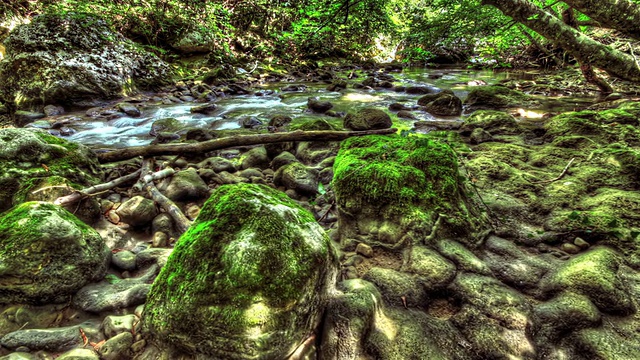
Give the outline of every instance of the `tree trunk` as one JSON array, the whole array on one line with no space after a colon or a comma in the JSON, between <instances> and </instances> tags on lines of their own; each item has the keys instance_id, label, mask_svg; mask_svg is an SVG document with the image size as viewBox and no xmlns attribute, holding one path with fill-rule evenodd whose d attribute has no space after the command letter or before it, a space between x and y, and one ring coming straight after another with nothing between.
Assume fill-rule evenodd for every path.
<instances>
[{"instance_id":1,"label":"tree trunk","mask_svg":"<svg viewBox=\"0 0 640 360\"><path fill-rule=\"evenodd\" d=\"M603 25L617 30L630 37L640 41L640 5L628 0L565 0L564 2L570 6L589 16Z\"/></svg>"},{"instance_id":2,"label":"tree trunk","mask_svg":"<svg viewBox=\"0 0 640 360\"><path fill-rule=\"evenodd\" d=\"M523 24L571 54L581 63L588 64L602 69L615 76L632 81L640 81L640 69L636 65L632 56L602 44L588 37L567 25L561 20L527 0L482 0L482 4L495 6L506 15Z\"/></svg>"}]
</instances>

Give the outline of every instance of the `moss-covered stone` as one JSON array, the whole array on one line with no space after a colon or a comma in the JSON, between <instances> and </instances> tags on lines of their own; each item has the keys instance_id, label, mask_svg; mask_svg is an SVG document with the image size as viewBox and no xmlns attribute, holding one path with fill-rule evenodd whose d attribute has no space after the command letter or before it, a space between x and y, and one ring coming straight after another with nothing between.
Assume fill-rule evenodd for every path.
<instances>
[{"instance_id":1,"label":"moss-covered stone","mask_svg":"<svg viewBox=\"0 0 640 360\"><path fill-rule=\"evenodd\" d=\"M511 135L520 133L522 130L517 123L514 117L504 112L491 110L479 110L472 113L469 117L465 118L465 121L460 130L463 135L470 135L474 129L481 128L493 135Z\"/></svg>"},{"instance_id":2,"label":"moss-covered stone","mask_svg":"<svg viewBox=\"0 0 640 360\"><path fill-rule=\"evenodd\" d=\"M408 261L407 271L417 275L419 280L428 292L436 291L445 287L453 280L456 274L456 269L455 265L432 249L422 246L413 246L407 254Z\"/></svg>"},{"instance_id":3,"label":"moss-covered stone","mask_svg":"<svg viewBox=\"0 0 640 360\"><path fill-rule=\"evenodd\" d=\"M158 346L163 348L174 347L186 352L227 359L285 358L308 334L318 323L328 286L335 280L335 255L328 239L311 214L294 203L284 194L265 186L242 184L222 186L213 193L188 231L181 237L167 263L154 283L144 313L144 328Z\"/></svg>"},{"instance_id":4,"label":"moss-covered stone","mask_svg":"<svg viewBox=\"0 0 640 360\"><path fill-rule=\"evenodd\" d=\"M559 269L546 277L541 284L543 291L548 294L554 294L564 290L572 291L587 296L602 312L614 314L631 314L635 309L628 288L618 274L622 260L616 252L606 247L597 247L572 259Z\"/></svg>"},{"instance_id":5,"label":"moss-covered stone","mask_svg":"<svg viewBox=\"0 0 640 360\"><path fill-rule=\"evenodd\" d=\"M25 199L27 189L32 187L44 179L51 176L60 176L80 185L87 185L101 182L103 175L95 154L85 146L52 136L45 132L33 129L18 129L9 128L0 130L0 184L5 185L0 188L0 211L5 210Z\"/></svg>"},{"instance_id":6,"label":"moss-covered stone","mask_svg":"<svg viewBox=\"0 0 640 360\"><path fill-rule=\"evenodd\" d=\"M511 107L531 107L539 104L534 98L519 91L500 86L479 86L470 91L464 102L464 104L473 109L495 109Z\"/></svg>"},{"instance_id":7,"label":"moss-covered stone","mask_svg":"<svg viewBox=\"0 0 640 360\"><path fill-rule=\"evenodd\" d=\"M413 308L420 308L427 305L428 297L426 290L421 285L418 277L408 273L380 267L373 267L364 275L363 279L375 284L386 304L399 307L406 305Z\"/></svg>"},{"instance_id":8,"label":"moss-covered stone","mask_svg":"<svg viewBox=\"0 0 640 360\"><path fill-rule=\"evenodd\" d=\"M344 127L348 129L357 131L364 130L369 130L389 128L393 125L390 116L382 110L375 108L365 108L353 113L348 113L344 119Z\"/></svg>"},{"instance_id":9,"label":"moss-covered stone","mask_svg":"<svg viewBox=\"0 0 640 360\"><path fill-rule=\"evenodd\" d=\"M463 180L459 177L456 153L446 143L426 137L376 136L367 136L347 139L343 143L334 164L334 175L333 184L340 213L340 231L342 240L353 239L373 245L397 248L407 243L424 241L432 231L462 237L469 236L483 227L481 216L475 205L465 195Z\"/></svg>"},{"instance_id":10,"label":"moss-covered stone","mask_svg":"<svg viewBox=\"0 0 640 360\"><path fill-rule=\"evenodd\" d=\"M110 258L110 252L97 232L80 221L72 214L58 206L40 202L27 202L13 208L0 217L0 293L0 303L42 303L67 301L69 296L91 281L100 280L105 274Z\"/></svg>"}]
</instances>

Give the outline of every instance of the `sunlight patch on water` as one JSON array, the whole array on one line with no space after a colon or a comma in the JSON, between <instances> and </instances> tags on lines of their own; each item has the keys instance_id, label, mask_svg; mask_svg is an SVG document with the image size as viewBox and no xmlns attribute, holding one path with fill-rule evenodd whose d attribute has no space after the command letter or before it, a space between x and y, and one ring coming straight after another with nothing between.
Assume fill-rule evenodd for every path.
<instances>
[{"instance_id":1,"label":"sunlight patch on water","mask_svg":"<svg viewBox=\"0 0 640 360\"><path fill-rule=\"evenodd\" d=\"M382 101L385 99L381 96L364 93L362 93L351 92L346 94L341 98L341 100L350 101L354 101L365 103L370 103Z\"/></svg>"}]
</instances>

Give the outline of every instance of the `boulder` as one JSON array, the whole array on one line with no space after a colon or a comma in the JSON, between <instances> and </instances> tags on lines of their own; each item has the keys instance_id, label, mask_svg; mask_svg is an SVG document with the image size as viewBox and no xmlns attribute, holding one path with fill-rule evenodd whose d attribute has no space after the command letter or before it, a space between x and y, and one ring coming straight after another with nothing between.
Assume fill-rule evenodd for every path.
<instances>
[{"instance_id":1,"label":"boulder","mask_svg":"<svg viewBox=\"0 0 640 360\"><path fill-rule=\"evenodd\" d=\"M505 112L490 110L479 110L474 112L468 117L464 119L464 124L459 128L462 135L469 136L477 128L483 129L491 135L514 135L519 134L522 130L514 117Z\"/></svg>"},{"instance_id":2,"label":"boulder","mask_svg":"<svg viewBox=\"0 0 640 360\"><path fill-rule=\"evenodd\" d=\"M161 187L158 189L170 199L174 201L184 201L201 199L207 197L209 190L207 185L198 174L196 170L192 168L180 171L173 175L170 181L166 187Z\"/></svg>"},{"instance_id":3,"label":"boulder","mask_svg":"<svg viewBox=\"0 0 640 360\"><path fill-rule=\"evenodd\" d=\"M418 100L418 104L424 106L426 111L433 115L440 116L458 116L462 114L462 101L456 96L450 92L444 91L437 94L432 100L430 95L426 95L422 98Z\"/></svg>"},{"instance_id":4,"label":"boulder","mask_svg":"<svg viewBox=\"0 0 640 360\"><path fill-rule=\"evenodd\" d=\"M471 110L484 109L499 109L511 107L525 107L540 106L539 102L532 97L519 91L502 86L479 86L470 91L464 102Z\"/></svg>"},{"instance_id":5,"label":"boulder","mask_svg":"<svg viewBox=\"0 0 640 360\"><path fill-rule=\"evenodd\" d=\"M55 205L39 202L27 202L13 208L0 217L0 271L3 281L0 285L0 303L38 303L67 301L70 296L89 282L100 280L106 272L111 253L99 234L67 211Z\"/></svg>"},{"instance_id":6,"label":"boulder","mask_svg":"<svg viewBox=\"0 0 640 360\"><path fill-rule=\"evenodd\" d=\"M334 164L333 188L335 192L340 224L339 229L341 241L355 241L396 249L412 238L410 242L426 240L424 229L438 228L438 234L471 242L485 226L479 205L467 197L462 189L468 186L458 175L457 156L448 144L434 139L396 136L364 136L350 138L342 142Z\"/></svg>"},{"instance_id":7,"label":"boulder","mask_svg":"<svg viewBox=\"0 0 640 360\"><path fill-rule=\"evenodd\" d=\"M0 92L0 100L15 110L41 110L45 105L52 104L57 105L90 104L102 99L112 99L135 93L139 90L155 88L167 84L172 76L172 70L167 64L154 55L143 51L132 42L121 35L111 31L108 22L94 16L80 16L69 14L45 14L34 18L30 23L22 25L12 31L5 43L8 56L0 65L0 83L4 84Z\"/></svg>"},{"instance_id":8,"label":"boulder","mask_svg":"<svg viewBox=\"0 0 640 360\"><path fill-rule=\"evenodd\" d=\"M361 131L362 130L369 130L390 128L392 125L391 117L385 112L379 109L373 108L366 108L354 113L348 113L344 119L344 127L351 130Z\"/></svg>"},{"instance_id":9,"label":"boulder","mask_svg":"<svg viewBox=\"0 0 640 360\"><path fill-rule=\"evenodd\" d=\"M153 219L158 215L158 211L153 200L147 199L141 196L134 196L120 205L116 212L122 221L134 227L142 227L150 224Z\"/></svg>"},{"instance_id":10,"label":"boulder","mask_svg":"<svg viewBox=\"0 0 640 360\"><path fill-rule=\"evenodd\" d=\"M171 256L154 283L143 313L143 331L152 345L167 352L176 351L188 352L203 358L246 359L250 358L285 359L316 328L323 312L327 295L337 276L337 259L329 239L310 213L297 205L284 194L266 186L250 184L220 186L205 204L200 214L188 231L179 239Z\"/></svg>"},{"instance_id":11,"label":"boulder","mask_svg":"<svg viewBox=\"0 0 640 360\"><path fill-rule=\"evenodd\" d=\"M310 168L299 162L293 162L279 168L274 175L274 184L285 186L285 188L293 190L300 194L313 195L317 193L318 189L318 171L314 169Z\"/></svg>"}]
</instances>

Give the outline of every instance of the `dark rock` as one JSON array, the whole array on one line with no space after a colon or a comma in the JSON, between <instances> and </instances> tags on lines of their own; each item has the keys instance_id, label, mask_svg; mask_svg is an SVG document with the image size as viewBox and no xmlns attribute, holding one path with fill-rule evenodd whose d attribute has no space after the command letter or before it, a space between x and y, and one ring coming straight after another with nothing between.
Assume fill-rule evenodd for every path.
<instances>
[{"instance_id":1,"label":"dark rock","mask_svg":"<svg viewBox=\"0 0 640 360\"><path fill-rule=\"evenodd\" d=\"M190 112L193 113L198 113L205 114L207 115L213 113L216 109L217 111L217 105L214 103L206 103L201 105L200 105L190 108Z\"/></svg>"},{"instance_id":2,"label":"dark rock","mask_svg":"<svg viewBox=\"0 0 640 360\"><path fill-rule=\"evenodd\" d=\"M170 182L166 187L160 186L159 190L170 199L174 201L181 201L196 200L208 197L209 189L207 185L198 174L196 170L191 168L177 172L177 173L172 176Z\"/></svg>"},{"instance_id":3,"label":"dark rock","mask_svg":"<svg viewBox=\"0 0 640 360\"><path fill-rule=\"evenodd\" d=\"M315 112L320 113L324 113L331 109L333 106L332 102L326 101L321 101L314 97L309 97L308 100L307 104L308 108Z\"/></svg>"},{"instance_id":4,"label":"dark rock","mask_svg":"<svg viewBox=\"0 0 640 360\"><path fill-rule=\"evenodd\" d=\"M397 115L399 118L412 119L416 120L416 117L412 112L404 110L400 110L397 114Z\"/></svg>"},{"instance_id":5,"label":"dark rock","mask_svg":"<svg viewBox=\"0 0 640 360\"><path fill-rule=\"evenodd\" d=\"M410 87L406 87L405 92L408 94L416 95L433 93L437 90L435 88L427 86L408 86Z\"/></svg>"},{"instance_id":6,"label":"dark rock","mask_svg":"<svg viewBox=\"0 0 640 360\"><path fill-rule=\"evenodd\" d=\"M137 117L141 116L141 112L139 108L132 104L124 102L125 103L119 103L115 106L119 109L118 110L132 117Z\"/></svg>"},{"instance_id":7,"label":"dark rock","mask_svg":"<svg viewBox=\"0 0 640 360\"><path fill-rule=\"evenodd\" d=\"M98 325L91 323L84 323L80 325L49 329L36 329L20 330L7 334L0 339L0 344L4 347L10 349L16 349L21 347L25 347L32 351L43 350L53 352L60 352L65 351L82 344L82 339L79 328L87 329L91 327L95 328Z\"/></svg>"},{"instance_id":8,"label":"dark rock","mask_svg":"<svg viewBox=\"0 0 640 360\"><path fill-rule=\"evenodd\" d=\"M276 115L271 118L269 122L269 126L273 126L277 128L283 127L288 125L292 122L292 118L289 116L279 114L281 115Z\"/></svg>"},{"instance_id":9,"label":"dark rock","mask_svg":"<svg viewBox=\"0 0 640 360\"><path fill-rule=\"evenodd\" d=\"M263 124L261 120L256 117L252 116L250 117L245 117L241 120L241 124L243 128L251 129L255 129L261 127Z\"/></svg>"},{"instance_id":10,"label":"dark rock","mask_svg":"<svg viewBox=\"0 0 640 360\"><path fill-rule=\"evenodd\" d=\"M539 106L539 103L534 98L519 91L510 89L502 86L479 86L470 91L464 102L470 109L498 109L510 107L526 107Z\"/></svg>"},{"instance_id":11,"label":"dark rock","mask_svg":"<svg viewBox=\"0 0 640 360\"><path fill-rule=\"evenodd\" d=\"M293 162L278 169L274 176L274 184L284 186L288 189L294 190L298 193L308 195L315 195L318 191L318 171L298 162Z\"/></svg>"},{"instance_id":12,"label":"dark rock","mask_svg":"<svg viewBox=\"0 0 640 360\"><path fill-rule=\"evenodd\" d=\"M44 112L46 116L55 116L64 114L64 108L60 106L50 105L48 105L44 107Z\"/></svg>"},{"instance_id":13,"label":"dark rock","mask_svg":"<svg viewBox=\"0 0 640 360\"><path fill-rule=\"evenodd\" d=\"M384 111L374 108L366 108L354 113L348 113L344 119L344 127L351 130L368 130L389 128L393 125L390 116Z\"/></svg>"}]
</instances>

